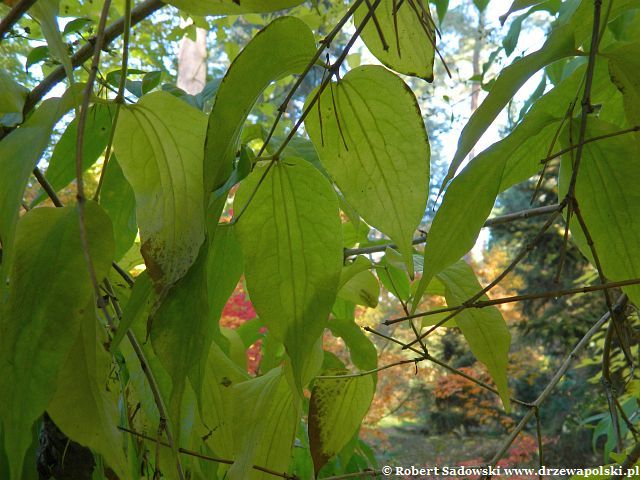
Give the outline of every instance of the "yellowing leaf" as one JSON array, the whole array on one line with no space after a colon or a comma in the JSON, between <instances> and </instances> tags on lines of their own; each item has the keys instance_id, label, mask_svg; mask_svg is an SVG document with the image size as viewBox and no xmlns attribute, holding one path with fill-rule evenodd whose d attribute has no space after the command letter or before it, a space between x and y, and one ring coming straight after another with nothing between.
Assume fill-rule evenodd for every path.
<instances>
[{"instance_id":1,"label":"yellowing leaf","mask_svg":"<svg viewBox=\"0 0 640 480\"><path fill-rule=\"evenodd\" d=\"M499 310L493 306L480 309L465 309L455 317L457 325L462 332L476 358L486 366L494 382L502 400L505 410L510 411L510 398L507 378L508 356L510 345L511 337L506 324ZM462 260L438 274L438 278L445 284L445 298L449 306L459 306L482 289L471 267ZM488 299L485 295L481 299Z\"/></svg>"},{"instance_id":2,"label":"yellowing leaf","mask_svg":"<svg viewBox=\"0 0 640 480\"><path fill-rule=\"evenodd\" d=\"M305 160L287 158L275 163L258 189L258 184L267 167L257 168L243 181L234 201L235 212L242 211L257 187L257 193L236 225L236 231L244 256L247 287L255 309L271 333L285 345L298 379L310 357L310 351L323 331L336 295L342 264L342 238L337 199L333 189L325 177Z\"/></svg>"},{"instance_id":3,"label":"yellowing leaf","mask_svg":"<svg viewBox=\"0 0 640 480\"><path fill-rule=\"evenodd\" d=\"M341 81L326 88L305 121L306 127L324 165L346 198L366 222L388 235L398 245L413 277L412 239L414 232L422 219L426 207L429 182L429 161L430 151L427 135L417 102L412 92L398 76L380 66L363 66L350 71Z\"/></svg>"},{"instance_id":4,"label":"yellowing leaf","mask_svg":"<svg viewBox=\"0 0 640 480\"><path fill-rule=\"evenodd\" d=\"M144 97L137 105L122 107L115 135L114 146L118 161L135 194L138 221L142 244L140 249L157 292L164 293L186 273L197 257L200 246L204 240L204 206L202 180L202 151L205 135L206 115L166 92L154 92Z\"/></svg>"},{"instance_id":5,"label":"yellowing leaf","mask_svg":"<svg viewBox=\"0 0 640 480\"><path fill-rule=\"evenodd\" d=\"M358 431L363 418L368 410L374 395L374 381L371 375L336 379L316 379L312 390L309 411L309 441L316 475L323 466L344 447ZM327 371L333 374L342 372Z\"/></svg>"},{"instance_id":6,"label":"yellowing leaf","mask_svg":"<svg viewBox=\"0 0 640 480\"><path fill-rule=\"evenodd\" d=\"M433 78L433 68L435 52L435 34L433 21L431 17L428 3L422 0L400 2L396 0L383 0L376 9L374 17L369 19L362 32L362 39L371 52L385 65L400 73L419 77L431 82ZM369 11L368 2L364 2L354 15L354 23L358 26ZM380 32L385 41L383 45Z\"/></svg>"},{"instance_id":7,"label":"yellowing leaf","mask_svg":"<svg viewBox=\"0 0 640 480\"><path fill-rule=\"evenodd\" d=\"M309 28L299 19L291 17L284 17L273 21L256 35L235 59L221 83L209 118L205 149L204 180L205 192L209 193L224 185L231 173L244 123L251 110L265 88L274 81L291 74L301 73L312 58L316 49L313 35ZM249 8L250 2L243 1L241 6ZM278 2L261 2L275 6Z\"/></svg>"}]
</instances>

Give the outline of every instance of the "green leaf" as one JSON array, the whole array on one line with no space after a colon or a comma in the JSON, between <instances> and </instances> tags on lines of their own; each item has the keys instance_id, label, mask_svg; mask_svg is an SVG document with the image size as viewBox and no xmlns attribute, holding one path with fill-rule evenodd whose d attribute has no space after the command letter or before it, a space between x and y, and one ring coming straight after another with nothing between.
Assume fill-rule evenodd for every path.
<instances>
[{"instance_id":1,"label":"green leaf","mask_svg":"<svg viewBox=\"0 0 640 480\"><path fill-rule=\"evenodd\" d=\"M77 209L73 207L34 209L23 216L18 224L15 241L15 261L11 268L8 296L0 311L0 389L3 393L0 399L0 413L13 478L21 478L20 472L24 453L31 441L30 426L44 411L57 388L57 375L78 335L82 319L86 318L87 304L94 294L81 244ZM89 250L97 278L104 278L110 266L113 253L113 235L109 217L95 204L89 201L86 205L85 218Z\"/></svg>"},{"instance_id":2,"label":"green leaf","mask_svg":"<svg viewBox=\"0 0 640 480\"><path fill-rule=\"evenodd\" d=\"M39 63L43 61L49 57L49 49L47 45L42 45L32 49L27 56L25 63L25 71L29 72L28 71L31 66L35 64Z\"/></svg>"},{"instance_id":3,"label":"green leaf","mask_svg":"<svg viewBox=\"0 0 640 480\"><path fill-rule=\"evenodd\" d=\"M477 309L465 309L456 316L456 322L468 343L474 356L486 366L494 382L502 400L505 410L510 411L510 398L507 377L508 357L511 338L508 328L499 310L493 306ZM472 269L466 262L460 261L438 274L438 278L445 284L445 298L449 306L458 306L480 291L482 287L478 282ZM481 300L486 300L487 296L483 296Z\"/></svg>"},{"instance_id":4,"label":"green leaf","mask_svg":"<svg viewBox=\"0 0 640 480\"><path fill-rule=\"evenodd\" d=\"M436 39L428 3L423 0L412 2L400 3L394 0L383 0L375 10L375 16L368 21L361 33L362 40L371 52L380 62L399 73L423 78L429 82L433 81L433 68L435 53L434 47ZM365 1L354 15L354 24L360 25L364 17L369 11L369 7ZM394 6L400 5L395 13ZM386 42L382 43L381 34ZM422 17L428 15L428 20Z\"/></svg>"},{"instance_id":5,"label":"green leaf","mask_svg":"<svg viewBox=\"0 0 640 480\"><path fill-rule=\"evenodd\" d=\"M170 416L177 423L180 416L180 408L188 377L198 398L200 397L206 360L206 354L209 350L213 336L213 323L209 315L207 280L208 241L201 246L200 254L190 269L173 287L149 319L150 338L155 352L172 381L171 395L169 400Z\"/></svg>"},{"instance_id":6,"label":"green leaf","mask_svg":"<svg viewBox=\"0 0 640 480\"><path fill-rule=\"evenodd\" d=\"M118 162L113 154L106 168L102 189L100 195L100 204L105 210L111 219L114 227L115 241L116 247L114 259L117 261L121 259L132 246L136 237L138 231L136 219L136 208L135 195L131 186L127 181Z\"/></svg>"},{"instance_id":7,"label":"green leaf","mask_svg":"<svg viewBox=\"0 0 640 480\"><path fill-rule=\"evenodd\" d=\"M63 35L68 35L73 33L77 33L86 27L87 27L93 23L93 21L87 18L81 18L77 18L72 20L66 24L63 30Z\"/></svg>"},{"instance_id":8,"label":"green leaf","mask_svg":"<svg viewBox=\"0 0 640 480\"><path fill-rule=\"evenodd\" d=\"M149 92L159 85L162 77L162 71L153 71L145 74L142 80L141 91L143 95Z\"/></svg>"},{"instance_id":9,"label":"green leaf","mask_svg":"<svg viewBox=\"0 0 640 480\"><path fill-rule=\"evenodd\" d=\"M260 465L279 472L286 472L291 462L293 444L301 413L301 401L289 383L281 366L262 376L231 386L231 391L227 401L227 411L231 411L233 439L233 452L234 464L230 467L227 478L231 480L272 480L272 475L253 469L252 465Z\"/></svg>"},{"instance_id":10,"label":"green leaf","mask_svg":"<svg viewBox=\"0 0 640 480\"><path fill-rule=\"evenodd\" d=\"M204 173L205 192L211 192L222 186L231 174L244 123L251 110L265 88L274 81L287 75L301 73L311 60L316 50L313 34L302 21L292 17L285 17L275 20L257 34L235 59L226 74L218 90L209 119L205 148ZM270 0L270 4L278 3Z\"/></svg>"},{"instance_id":11,"label":"green leaf","mask_svg":"<svg viewBox=\"0 0 640 480\"><path fill-rule=\"evenodd\" d=\"M145 96L137 105L122 107L114 139L114 148L120 165L135 194L137 218L142 242L141 251L156 290L162 295L185 274L193 263L204 240L204 204L202 184L202 159L201 150L204 143L206 118L203 113L165 92L155 92Z\"/></svg>"},{"instance_id":12,"label":"green leaf","mask_svg":"<svg viewBox=\"0 0 640 480\"><path fill-rule=\"evenodd\" d=\"M500 21L503 26L505 21L511 14L515 12L537 4L543 3L544 0L514 0L508 10L504 15L500 16Z\"/></svg>"},{"instance_id":13,"label":"green leaf","mask_svg":"<svg viewBox=\"0 0 640 480\"><path fill-rule=\"evenodd\" d=\"M337 198L331 185L317 170L304 160L288 158L275 163L263 181L245 212L236 225L236 231L244 256L247 287L257 313L274 336L285 344L298 380L310 358L310 351L323 331L336 295L342 264L342 240ZM239 212L247 203L265 172L266 167L258 167L242 183L234 201L234 209Z\"/></svg>"},{"instance_id":14,"label":"green leaf","mask_svg":"<svg viewBox=\"0 0 640 480\"><path fill-rule=\"evenodd\" d=\"M640 178L640 165L637 161L637 153L640 149L640 145L634 136L616 136L584 145L575 193L580 210L592 238L605 275L609 281L619 281L640 277L640 258L637 253L640 249L640 220L637 214L637 207L640 203L640 194L637 188L637 183ZM591 116L588 118L586 138L614 133L620 131L618 127ZM570 221L572 238L586 257L592 259L591 253L584 235L575 217ZM562 160L559 178L559 192L562 197L566 194L572 171L569 157L565 156ZM640 286L635 285L623 288L633 303L640 303ZM563 146L569 146L567 131L563 139ZM578 123L573 125L574 129L580 127Z\"/></svg>"},{"instance_id":15,"label":"green leaf","mask_svg":"<svg viewBox=\"0 0 640 480\"><path fill-rule=\"evenodd\" d=\"M441 26L443 22L449 7L449 0L430 0L430 4L431 3L435 4L437 16L438 16L439 23Z\"/></svg>"},{"instance_id":16,"label":"green leaf","mask_svg":"<svg viewBox=\"0 0 640 480\"><path fill-rule=\"evenodd\" d=\"M363 66L350 71L342 80L327 87L305 121L306 127L324 165L348 201L358 212L366 222L388 235L397 244L409 267L410 275L413 276L412 241L414 232L421 221L426 207L429 182L429 163L430 151L427 135L417 102L411 90L398 76L379 66ZM308 99L315 97L313 92Z\"/></svg>"},{"instance_id":17,"label":"green leaf","mask_svg":"<svg viewBox=\"0 0 640 480\"><path fill-rule=\"evenodd\" d=\"M569 105L575 98L583 79L585 68L580 68L536 102L520 124L506 137L476 156L450 184L430 228L424 252L424 271L416 292L413 309L417 308L426 286L436 273L460 259L473 247L484 223L491 211L499 193L537 173L542 167L541 162L547 155L550 146ZM594 102L604 104L600 115L605 114L615 89L610 83L605 67L596 68L594 79Z\"/></svg>"},{"instance_id":18,"label":"green leaf","mask_svg":"<svg viewBox=\"0 0 640 480\"><path fill-rule=\"evenodd\" d=\"M46 99L24 124L7 135L0 143L0 205L0 241L3 247L3 259L0 278L5 279L11 259L13 237L23 194L30 175L48 145L53 127L57 122L75 103L79 98L73 95L77 90L70 90L61 98ZM5 281L0 281L0 291L5 288Z\"/></svg>"},{"instance_id":19,"label":"green leaf","mask_svg":"<svg viewBox=\"0 0 640 480\"><path fill-rule=\"evenodd\" d=\"M113 351L117 348L129 329L140 315L148 309L152 296L152 285L149 279L147 272L144 271L136 277L135 282L132 288L130 296L123 310L122 316L116 330L116 334L111 341L111 350Z\"/></svg>"},{"instance_id":20,"label":"green leaf","mask_svg":"<svg viewBox=\"0 0 640 480\"><path fill-rule=\"evenodd\" d=\"M344 447L359 429L363 418L368 410L374 395L374 382L371 375L338 379L316 379L311 394L309 413L309 441L316 475L323 466ZM326 374L334 375L347 372L327 371Z\"/></svg>"},{"instance_id":21,"label":"green leaf","mask_svg":"<svg viewBox=\"0 0 640 480\"><path fill-rule=\"evenodd\" d=\"M377 368L377 351L374 345L352 318L335 318L329 321L329 327L334 336L342 338L349 350L351 361L358 369L365 371Z\"/></svg>"},{"instance_id":22,"label":"green leaf","mask_svg":"<svg viewBox=\"0 0 640 480\"><path fill-rule=\"evenodd\" d=\"M53 55L63 66L67 76L70 86L74 83L74 77L72 64L68 46L65 43L59 30L57 18L58 12L59 0L40 0L30 8L30 14L37 20L46 39L49 50Z\"/></svg>"},{"instance_id":23,"label":"green leaf","mask_svg":"<svg viewBox=\"0 0 640 480\"><path fill-rule=\"evenodd\" d=\"M338 296L355 304L373 308L377 307L379 294L379 285L377 280L370 270L372 267L371 262L360 256L359 255L354 262L343 267L339 285Z\"/></svg>"},{"instance_id":24,"label":"green leaf","mask_svg":"<svg viewBox=\"0 0 640 480\"><path fill-rule=\"evenodd\" d=\"M638 76L640 69L640 42L625 44L604 54L609 60L609 69L611 80L623 94L625 112L630 125L640 125L640 80Z\"/></svg>"},{"instance_id":25,"label":"green leaf","mask_svg":"<svg viewBox=\"0 0 640 480\"><path fill-rule=\"evenodd\" d=\"M76 170L75 166L77 138L77 118L74 118L68 125L53 150L45 175L54 190L58 191L65 187L76 178ZM115 107L110 105L96 104L89 109L85 126L85 140L83 144L83 170L86 170L96 162L106 147L110 134ZM47 197L43 191L38 197L34 203L38 203Z\"/></svg>"},{"instance_id":26,"label":"green leaf","mask_svg":"<svg viewBox=\"0 0 640 480\"><path fill-rule=\"evenodd\" d=\"M503 70L493 85L488 95L471 117L463 129L458 142L458 147L441 187L441 191L453 177L464 160L480 138L493 122L498 115L520 88L537 71L555 61L575 54L575 41L573 29L568 26L554 29L541 49L515 61Z\"/></svg>"},{"instance_id":27,"label":"green leaf","mask_svg":"<svg viewBox=\"0 0 640 480\"><path fill-rule=\"evenodd\" d=\"M209 321L214 322L214 340L220 343L224 350L225 341L221 336L217 326L222 314L225 304L233 292L243 272L243 260L242 251L235 232L235 227L231 225L226 225L216 230L212 240L210 240L209 253L207 259L207 284L209 308Z\"/></svg>"},{"instance_id":28,"label":"green leaf","mask_svg":"<svg viewBox=\"0 0 640 480\"><path fill-rule=\"evenodd\" d=\"M19 113L21 116L28 90L24 87L13 80L9 74L4 70L0 70L0 115L11 113Z\"/></svg>"},{"instance_id":29,"label":"green leaf","mask_svg":"<svg viewBox=\"0 0 640 480\"><path fill-rule=\"evenodd\" d=\"M236 15L250 13L268 13L293 7L303 3L304 0L199 0L167 0L167 2L193 15L201 16L216 15Z\"/></svg>"},{"instance_id":30,"label":"green leaf","mask_svg":"<svg viewBox=\"0 0 640 480\"><path fill-rule=\"evenodd\" d=\"M127 478L127 464L121 446L123 442L122 434L117 428L120 418L118 407L118 397L115 390L110 390L107 385L112 366L111 358L102 347L103 339L98 333L95 309L89 304L78 335L57 378L57 390L47 407L47 412L58 427L68 437L102 455L111 469L121 478Z\"/></svg>"}]
</instances>

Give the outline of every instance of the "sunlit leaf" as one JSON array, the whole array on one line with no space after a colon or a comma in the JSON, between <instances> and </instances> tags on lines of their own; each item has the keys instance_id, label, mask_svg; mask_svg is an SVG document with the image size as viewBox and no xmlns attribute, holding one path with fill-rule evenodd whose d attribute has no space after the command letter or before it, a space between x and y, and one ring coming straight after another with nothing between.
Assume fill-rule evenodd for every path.
<instances>
[{"instance_id":1,"label":"sunlit leaf","mask_svg":"<svg viewBox=\"0 0 640 480\"><path fill-rule=\"evenodd\" d=\"M204 178L205 192L212 192L224 184L231 173L244 122L264 89L274 81L287 75L300 73L312 59L316 49L313 34L302 21L292 17L285 17L273 21L257 34L235 59L221 83L209 118L205 149Z\"/></svg>"},{"instance_id":2,"label":"sunlit leaf","mask_svg":"<svg viewBox=\"0 0 640 480\"><path fill-rule=\"evenodd\" d=\"M457 325L462 332L476 358L486 366L494 382L502 400L505 410L510 411L510 398L507 377L508 357L511 338L507 325L500 312L496 307L492 306L479 309L465 309L455 317ZM473 271L466 262L460 261L440 273L438 277L445 285L445 297L449 306L456 306L461 305L482 289L478 282ZM484 295L482 299L488 299Z\"/></svg>"},{"instance_id":3,"label":"sunlit leaf","mask_svg":"<svg viewBox=\"0 0 640 480\"><path fill-rule=\"evenodd\" d=\"M431 82L433 78L433 66L435 54L434 45L436 41L434 26L427 1L421 0L408 0L402 3L395 0L383 0L376 9L373 17L369 19L362 32L362 39L371 52L385 65L400 73L419 77ZM354 15L354 23L359 26L369 10L369 6L364 2Z\"/></svg>"},{"instance_id":4,"label":"sunlit leaf","mask_svg":"<svg viewBox=\"0 0 640 480\"><path fill-rule=\"evenodd\" d=\"M399 247L413 276L412 241L414 232L422 219L426 207L429 182L429 162L430 150L425 128L415 96L398 76L379 66L363 66L350 71L342 80L327 87L306 119L306 127L324 165L345 196L366 222L388 235Z\"/></svg>"},{"instance_id":5,"label":"sunlit leaf","mask_svg":"<svg viewBox=\"0 0 640 480\"><path fill-rule=\"evenodd\" d=\"M305 160L287 158L278 162L266 173L266 167L258 168L243 181L234 201L234 209L239 213L248 204L246 211L236 225L236 231L244 256L247 287L257 313L274 336L284 343L296 373L300 374L309 358L309 352L323 331L336 295L342 264L342 241L337 199L330 182ZM265 172L266 177L258 189L258 183ZM249 205L248 202L255 190L256 194Z\"/></svg>"}]
</instances>

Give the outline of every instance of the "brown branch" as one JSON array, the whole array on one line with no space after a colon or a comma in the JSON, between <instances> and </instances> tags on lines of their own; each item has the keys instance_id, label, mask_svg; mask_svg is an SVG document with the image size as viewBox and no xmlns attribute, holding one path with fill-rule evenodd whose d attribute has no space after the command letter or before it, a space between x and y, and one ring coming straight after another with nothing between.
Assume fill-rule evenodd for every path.
<instances>
[{"instance_id":1,"label":"brown branch","mask_svg":"<svg viewBox=\"0 0 640 480\"><path fill-rule=\"evenodd\" d=\"M591 328L581 339L565 359L550 381L541 393L533 403L534 408L529 410L510 434L499 451L494 456L488 464L495 466L508 450L513 442L521 432L529 421L535 414L535 412L550 395L569 369L579 353L583 350L590 340L611 317L611 312L606 312ZM628 299L623 293L618 299L614 307L614 312L622 312L626 306Z\"/></svg>"},{"instance_id":2,"label":"brown branch","mask_svg":"<svg viewBox=\"0 0 640 480\"><path fill-rule=\"evenodd\" d=\"M640 284L640 278L621 281L563 290L552 291L530 294L518 295L489 300L477 301L467 305L466 308L482 308L509 303L565 296L613 289L627 286ZM386 325L392 325L407 320L443 313L455 311L462 306L450 306L417 313L412 315L387 320L382 323Z\"/></svg>"},{"instance_id":3,"label":"brown branch","mask_svg":"<svg viewBox=\"0 0 640 480\"><path fill-rule=\"evenodd\" d=\"M622 130L589 138L584 140L583 145L594 142L622 135L629 133L638 132L640 131L640 126L635 126ZM540 161L541 164L545 164L551 160L561 156L574 150L578 148L578 144L572 145L552 154L550 154L545 158Z\"/></svg>"},{"instance_id":4,"label":"brown branch","mask_svg":"<svg viewBox=\"0 0 640 480\"><path fill-rule=\"evenodd\" d=\"M560 206L556 205L552 205L528 209L499 216L487 219L482 228L489 228L519 220L531 218L556 212ZM348 249L344 249L344 258L363 254L363 255L381 252L385 252L386 248L397 249L397 245L390 243L378 245ZM422 235L413 239L412 244L417 245L425 243L427 239L427 235Z\"/></svg>"},{"instance_id":5,"label":"brown branch","mask_svg":"<svg viewBox=\"0 0 640 480\"><path fill-rule=\"evenodd\" d=\"M627 471L633 467L637 463L640 458L640 442L638 442L620 465L622 472L621 474L612 475L611 480L621 480L624 478L629 478L626 475Z\"/></svg>"},{"instance_id":6,"label":"brown branch","mask_svg":"<svg viewBox=\"0 0 640 480\"><path fill-rule=\"evenodd\" d=\"M191 450L180 447L176 450L182 454L194 457L213 462L231 465L235 462L233 460L207 455ZM125 427L118 426L118 429L122 431L143 439L152 442L157 443L162 446L169 448L171 448L171 445L163 441L159 441L155 438ZM251 466L254 469L271 475L290 480L297 480L297 477L283 472L278 472L268 468L256 465Z\"/></svg>"},{"instance_id":7,"label":"brown branch","mask_svg":"<svg viewBox=\"0 0 640 480\"><path fill-rule=\"evenodd\" d=\"M493 393L499 396L499 391L488 384L465 373L447 364L427 353L426 355L416 348L412 347L397 339L377 331L367 326L366 325L363 329L389 341L400 345L403 349L407 349L419 355L423 358L447 370L456 375L460 376ZM515 403L525 407L531 407L531 404L511 396L510 400Z\"/></svg>"},{"instance_id":8,"label":"brown branch","mask_svg":"<svg viewBox=\"0 0 640 480\"><path fill-rule=\"evenodd\" d=\"M66 73L63 67L59 66L32 90L28 95L23 112L25 116L34 109L35 105L57 84L66 77ZM166 5L162 0L146 0L131 11L131 27L139 23L161 8ZM72 67L76 68L91 58L94 51L94 45L97 39L93 37L71 57ZM104 45L108 45L121 35L124 31L125 27L125 22L124 18L120 18L107 27L104 32Z\"/></svg>"},{"instance_id":9,"label":"brown branch","mask_svg":"<svg viewBox=\"0 0 640 480\"><path fill-rule=\"evenodd\" d=\"M24 15L31 6L36 3L37 0L21 0L17 3L16 3L3 19L0 22L0 44L5 36L12 28Z\"/></svg>"}]
</instances>

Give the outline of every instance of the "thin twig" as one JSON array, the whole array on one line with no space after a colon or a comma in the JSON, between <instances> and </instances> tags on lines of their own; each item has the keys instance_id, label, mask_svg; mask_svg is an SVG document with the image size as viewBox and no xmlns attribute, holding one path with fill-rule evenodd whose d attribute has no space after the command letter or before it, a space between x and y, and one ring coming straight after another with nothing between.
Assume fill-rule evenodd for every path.
<instances>
[{"instance_id":1,"label":"thin twig","mask_svg":"<svg viewBox=\"0 0 640 480\"><path fill-rule=\"evenodd\" d=\"M66 77L66 73L63 67L59 66L32 90L27 97L23 111L25 116L32 111L35 106L52 88ZM151 15L158 10L166 5L162 0L146 0L131 11L131 26L134 26ZM91 58L94 51L95 37L91 37L89 42L79 49L71 58L72 67L76 68ZM105 29L103 45L105 46L111 43L123 33L124 29L124 18L120 18L114 22Z\"/></svg>"},{"instance_id":2,"label":"thin twig","mask_svg":"<svg viewBox=\"0 0 640 480\"><path fill-rule=\"evenodd\" d=\"M207 455L191 450L180 447L176 451L185 455L194 457L213 462L231 465L235 462L233 460ZM251 466L254 469L271 475L290 480L297 480L297 477L283 472L278 472L268 468L256 465ZM118 429L122 431L143 439L152 442L156 443L156 438L147 435L128 428L126 427L118 426ZM171 449L171 445L163 441L159 441L158 444Z\"/></svg>"},{"instance_id":3,"label":"thin twig","mask_svg":"<svg viewBox=\"0 0 640 480\"><path fill-rule=\"evenodd\" d=\"M539 293L518 295L488 300L477 301L467 305L466 308L484 308L490 306L547 298L553 298L577 294L580 294L605 290L640 284L640 278L636 278L617 282L613 282L570 289L544 292ZM418 313L411 315L387 320L382 323L386 325L392 325L407 320L443 313L454 311L462 306L449 306Z\"/></svg>"},{"instance_id":4,"label":"thin twig","mask_svg":"<svg viewBox=\"0 0 640 480\"><path fill-rule=\"evenodd\" d=\"M566 205L566 201L564 200L557 205L556 211L541 228L534 238L524 247L504 270L489 284L474 295L464 302L442 320L437 323L419 337L421 339L426 338L438 328L451 319L455 317L484 295L504 279L527 255L539 243L546 231L554 222ZM409 346L417 342L415 341L408 343Z\"/></svg>"},{"instance_id":5,"label":"thin twig","mask_svg":"<svg viewBox=\"0 0 640 480\"><path fill-rule=\"evenodd\" d=\"M36 3L37 0L21 0L17 3L16 3L3 19L0 22L0 44L5 36L12 28L24 15L31 6Z\"/></svg>"},{"instance_id":6,"label":"thin twig","mask_svg":"<svg viewBox=\"0 0 640 480\"><path fill-rule=\"evenodd\" d=\"M545 388L533 403L534 406L539 408L550 395L569 369L578 355L585 347L591 339L611 317L611 313L607 311L591 328L581 339L565 359ZM515 439L521 432L529 421L535 414L535 409L530 409L510 434L500 449L494 456L488 464L495 466L508 450ZM614 312L622 312L626 306L628 300L627 296L623 294L618 299L614 307Z\"/></svg>"},{"instance_id":7,"label":"thin twig","mask_svg":"<svg viewBox=\"0 0 640 480\"><path fill-rule=\"evenodd\" d=\"M365 376L373 374L391 368L407 364L415 364L428 359L423 356L412 359L408 359L399 361L374 369L349 374L339 375L323 375L314 377L317 380L338 380L352 378L356 378Z\"/></svg>"},{"instance_id":8,"label":"thin twig","mask_svg":"<svg viewBox=\"0 0 640 480\"><path fill-rule=\"evenodd\" d=\"M558 204L534 208L529 209L494 217L489 219L484 223L482 228L489 228L511 222L554 213L559 209ZM383 252L388 248L397 249L397 245L390 243L385 244L348 249L344 249L344 259L357 255L366 255L374 253ZM428 235L422 235L413 239L412 245L418 245L426 242Z\"/></svg>"}]
</instances>

